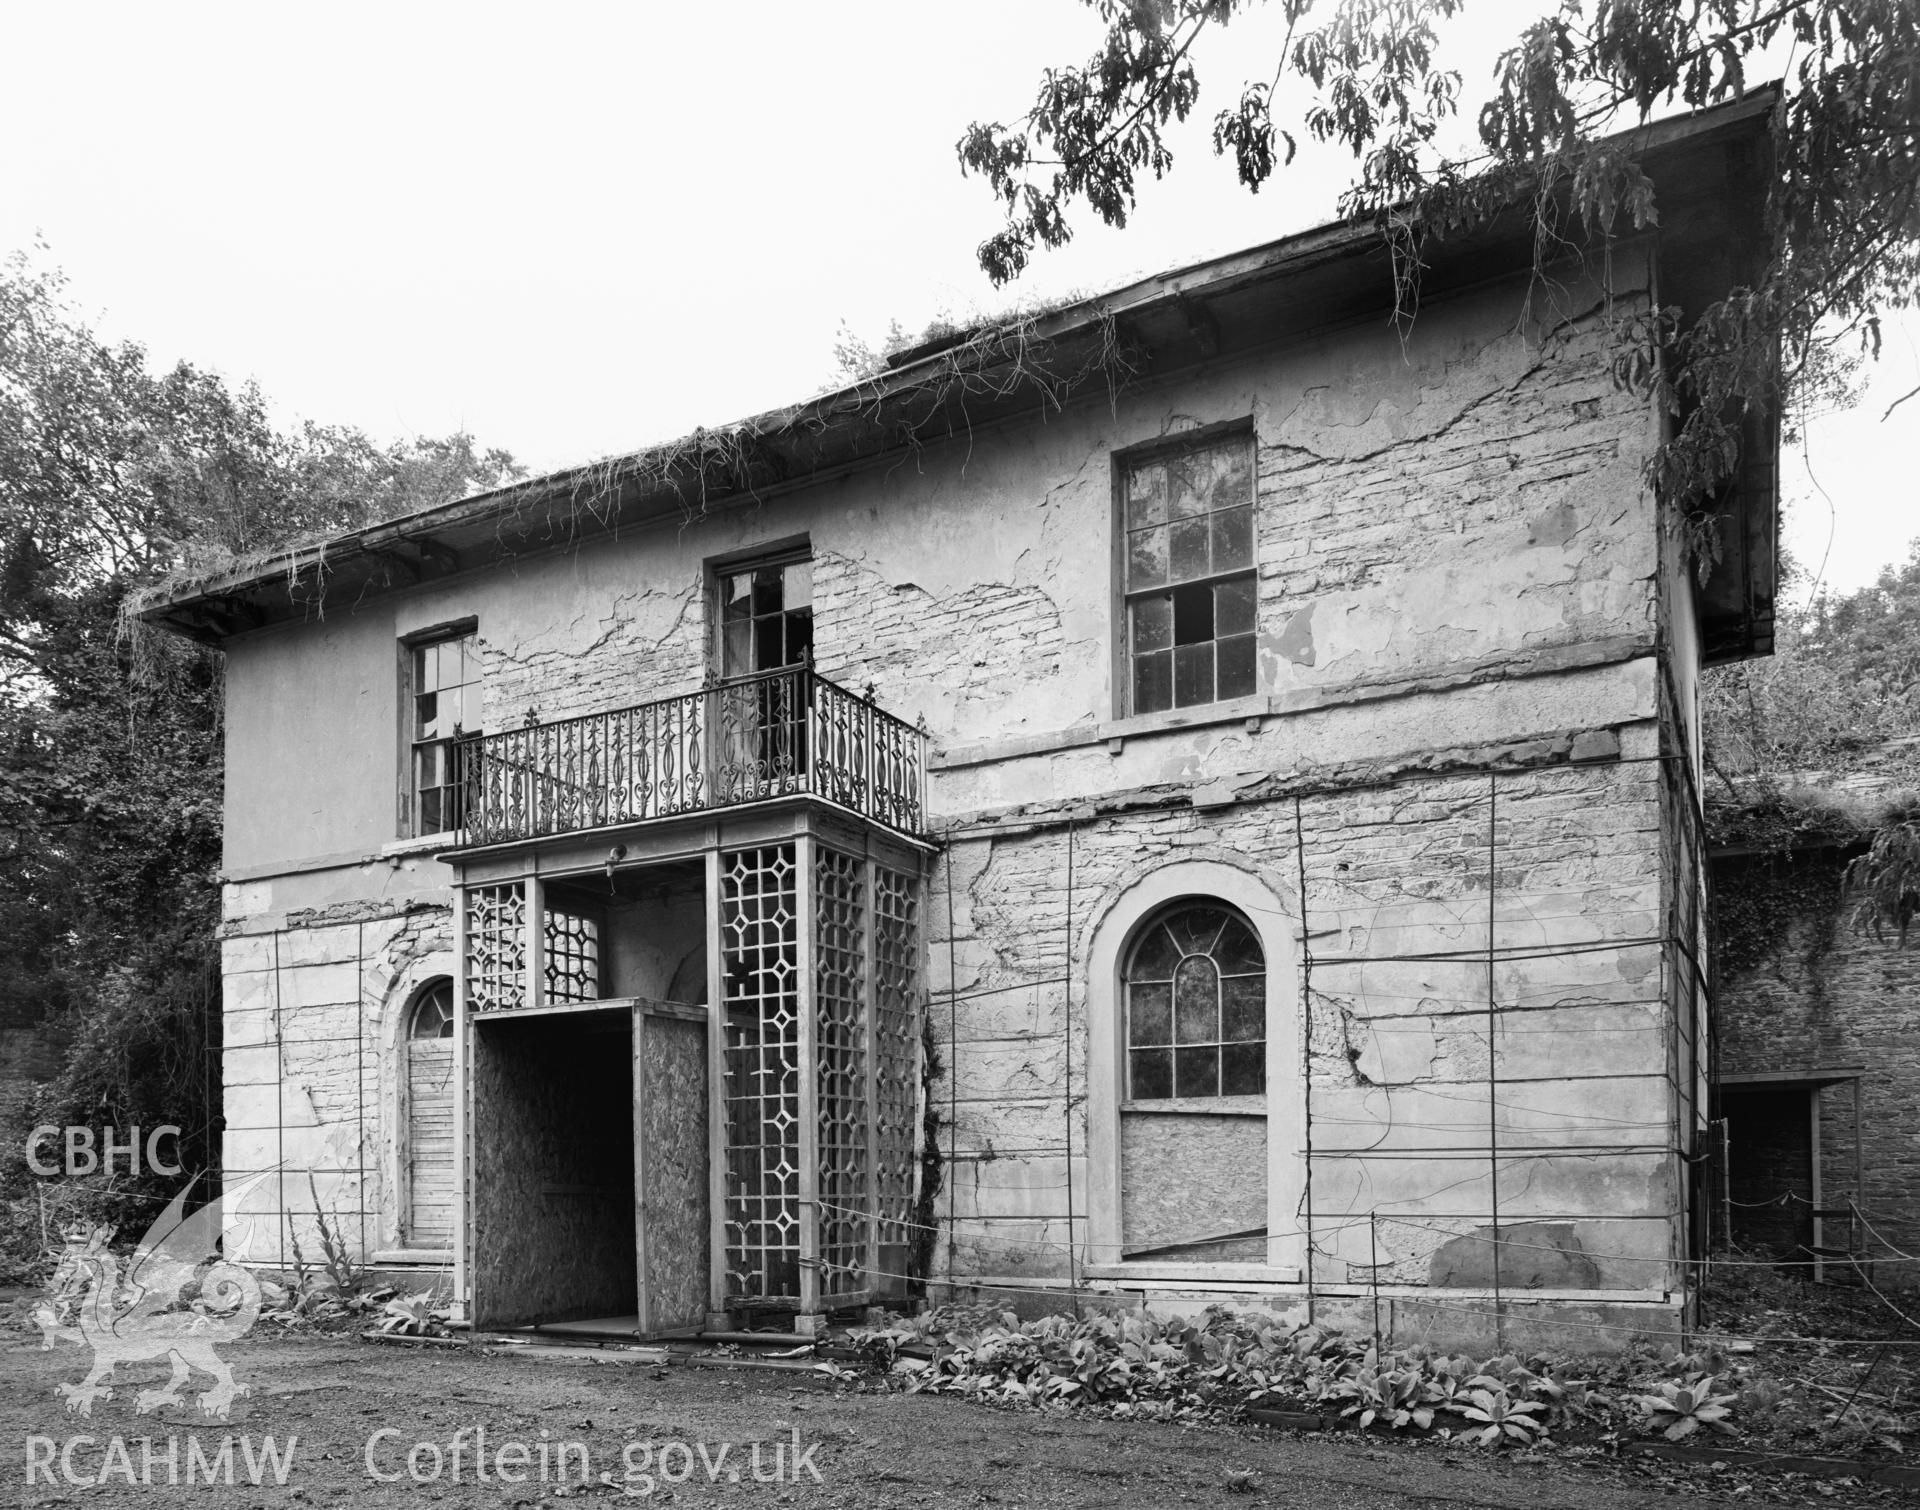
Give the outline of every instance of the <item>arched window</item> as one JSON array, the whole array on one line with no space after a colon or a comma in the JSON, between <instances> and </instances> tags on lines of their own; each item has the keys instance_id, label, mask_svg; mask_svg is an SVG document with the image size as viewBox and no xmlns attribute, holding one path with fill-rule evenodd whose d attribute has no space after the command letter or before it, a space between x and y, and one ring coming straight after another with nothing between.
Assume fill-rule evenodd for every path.
<instances>
[{"instance_id":1,"label":"arched window","mask_svg":"<svg viewBox=\"0 0 1920 1510\"><path fill-rule=\"evenodd\" d=\"M447 977L436 977L419 988L407 1010L403 1048L405 1109L406 1209L403 1215L404 1246L422 1249L442 1249L452 1246L454 1209L454 983Z\"/></svg>"},{"instance_id":2,"label":"arched window","mask_svg":"<svg viewBox=\"0 0 1920 1510\"><path fill-rule=\"evenodd\" d=\"M1266 1087L1265 958L1257 937L1241 913L1217 901L1190 899L1173 904L1150 918L1134 940L1124 972L1126 1003L1126 1100L1140 1101L1264 1094Z\"/></svg>"},{"instance_id":3,"label":"arched window","mask_svg":"<svg viewBox=\"0 0 1920 1510\"><path fill-rule=\"evenodd\" d=\"M453 1037L453 985L451 980L443 977L429 983L419 991L412 1006L407 1037L415 1040Z\"/></svg>"}]
</instances>

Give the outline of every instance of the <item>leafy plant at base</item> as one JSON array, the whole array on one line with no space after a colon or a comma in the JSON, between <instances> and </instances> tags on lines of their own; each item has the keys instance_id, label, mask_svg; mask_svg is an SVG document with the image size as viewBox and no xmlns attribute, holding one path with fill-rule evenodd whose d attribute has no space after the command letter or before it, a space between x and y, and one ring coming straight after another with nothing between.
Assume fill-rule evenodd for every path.
<instances>
[{"instance_id":1,"label":"leafy plant at base","mask_svg":"<svg viewBox=\"0 0 1920 1510\"><path fill-rule=\"evenodd\" d=\"M1050 1410L1097 1408L1117 1418L1177 1421L1229 1416L1249 1407L1333 1410L1365 1429L1424 1430L1455 1422L1460 1440L1490 1448L1529 1446L1548 1436L1555 1421L1583 1420L1616 1425L1645 1420L1632 1395L1614 1387L1633 1379L1638 1390L1680 1389L1727 1367L1726 1360L1690 1354L1662 1363L1617 1361L1576 1371L1564 1360L1506 1355L1480 1361L1419 1348L1379 1353L1369 1340L1314 1325L1293 1327L1215 1307L1195 1321L1143 1313L1054 1316L1023 1323L1009 1313L939 1310L853 1333L854 1342L886 1372L886 1383L909 1392L956 1395L988 1404ZM1608 1388L1595 1387L1595 1370L1611 1380Z\"/></svg>"},{"instance_id":2,"label":"leafy plant at base","mask_svg":"<svg viewBox=\"0 0 1920 1510\"><path fill-rule=\"evenodd\" d=\"M436 1308L432 1292L417 1292L388 1300L376 1325L378 1331L385 1334L422 1336L444 1334L444 1313Z\"/></svg>"},{"instance_id":3,"label":"leafy plant at base","mask_svg":"<svg viewBox=\"0 0 1920 1510\"><path fill-rule=\"evenodd\" d=\"M1734 1429L1726 1420L1737 1397L1734 1392L1719 1392L1717 1377L1706 1374L1690 1374L1681 1383L1664 1382L1654 1386L1653 1392L1638 1396L1636 1404L1647 1413L1651 1427L1660 1432L1670 1441L1679 1441L1704 1427L1713 1432L1731 1435Z\"/></svg>"},{"instance_id":4,"label":"leafy plant at base","mask_svg":"<svg viewBox=\"0 0 1920 1510\"><path fill-rule=\"evenodd\" d=\"M1385 1371L1363 1370L1342 1382L1335 1390L1329 1392L1329 1398L1348 1398L1349 1402L1339 1413L1344 1417L1357 1417L1359 1425L1364 1428L1378 1421L1394 1429L1413 1426L1424 1430L1432 1425L1434 1415L1428 1382L1414 1369L1394 1369Z\"/></svg>"},{"instance_id":5,"label":"leafy plant at base","mask_svg":"<svg viewBox=\"0 0 1920 1510\"><path fill-rule=\"evenodd\" d=\"M1508 1439L1525 1447L1546 1434L1546 1423L1537 1417L1544 1416L1548 1407L1539 1402L1514 1401L1504 1389L1477 1388L1469 1392L1470 1403L1459 1412L1466 1421L1482 1424L1470 1428L1463 1434L1485 1446L1503 1445Z\"/></svg>"}]
</instances>

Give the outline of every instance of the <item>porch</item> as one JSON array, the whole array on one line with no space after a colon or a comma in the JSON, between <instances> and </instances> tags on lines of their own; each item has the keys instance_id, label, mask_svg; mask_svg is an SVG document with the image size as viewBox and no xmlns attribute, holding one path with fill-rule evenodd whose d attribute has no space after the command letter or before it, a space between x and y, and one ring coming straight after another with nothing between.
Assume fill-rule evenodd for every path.
<instances>
[{"instance_id":1,"label":"porch","mask_svg":"<svg viewBox=\"0 0 1920 1510\"><path fill-rule=\"evenodd\" d=\"M924 973L920 910L926 846L813 790L853 767L817 757L833 747L811 672L784 683L808 691L786 750L806 753L759 778L796 789L638 821L611 850L605 832L536 838L448 854L459 869L457 1041L462 1061L460 1268L476 1326L503 1327L628 1316L649 1337L731 1326L743 1313L788 1312L803 1330L828 1313L902 1292L913 1268L911 1216L918 1190ZM592 733L573 790L610 794L616 785ZM528 824L632 810L520 805L513 820ZM868 776L843 793L860 801L889 786ZM521 780L522 794L565 789Z\"/></svg>"}]
</instances>

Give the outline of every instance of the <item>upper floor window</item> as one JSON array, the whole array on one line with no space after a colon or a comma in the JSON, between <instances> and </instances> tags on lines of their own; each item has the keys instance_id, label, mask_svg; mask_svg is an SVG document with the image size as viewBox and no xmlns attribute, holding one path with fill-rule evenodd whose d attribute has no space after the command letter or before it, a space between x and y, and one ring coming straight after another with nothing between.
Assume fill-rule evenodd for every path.
<instances>
[{"instance_id":1,"label":"upper floor window","mask_svg":"<svg viewBox=\"0 0 1920 1510\"><path fill-rule=\"evenodd\" d=\"M1136 940L1125 964L1127 1099L1134 1101L1261 1094L1265 1093L1266 987L1264 953L1251 927L1239 913L1216 901L1179 902L1151 919Z\"/></svg>"},{"instance_id":2,"label":"upper floor window","mask_svg":"<svg viewBox=\"0 0 1920 1510\"><path fill-rule=\"evenodd\" d=\"M459 829L465 819L465 783L468 748L482 731L481 678L476 632L469 630L409 646L409 732L413 833L424 835Z\"/></svg>"},{"instance_id":3,"label":"upper floor window","mask_svg":"<svg viewBox=\"0 0 1920 1510\"><path fill-rule=\"evenodd\" d=\"M1254 547L1254 440L1248 432L1142 456L1127 463L1123 483L1125 514L1124 596L1131 713L1142 714L1251 695L1257 690L1255 664L1256 586Z\"/></svg>"},{"instance_id":4,"label":"upper floor window","mask_svg":"<svg viewBox=\"0 0 1920 1510\"><path fill-rule=\"evenodd\" d=\"M804 558L746 564L719 572L718 582L721 634L721 676L736 677L807 662L812 651L812 561Z\"/></svg>"}]
</instances>

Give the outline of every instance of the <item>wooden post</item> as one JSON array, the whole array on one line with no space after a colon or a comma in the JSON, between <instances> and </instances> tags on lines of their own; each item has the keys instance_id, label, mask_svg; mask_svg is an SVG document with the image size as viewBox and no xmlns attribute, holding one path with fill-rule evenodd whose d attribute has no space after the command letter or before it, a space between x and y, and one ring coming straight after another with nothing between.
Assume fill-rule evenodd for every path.
<instances>
[{"instance_id":1,"label":"wooden post","mask_svg":"<svg viewBox=\"0 0 1920 1510\"><path fill-rule=\"evenodd\" d=\"M642 1001L636 1000L630 1010L630 1048L632 1068L631 1102L631 1157L633 1176L633 1210L636 1283L635 1297L638 1332L645 1336L652 1330L653 1298L650 1292L647 1254L648 1228L648 1175L644 1134L644 1115L641 1103L646 1026Z\"/></svg>"},{"instance_id":2,"label":"wooden post","mask_svg":"<svg viewBox=\"0 0 1920 1510\"><path fill-rule=\"evenodd\" d=\"M1813 1276L1816 1283L1824 1281L1825 1260L1821 1250L1825 1246L1824 1221L1820 1214L1823 1203L1823 1183L1821 1133L1821 1088L1817 1082L1810 1087L1809 1098L1811 1229L1811 1244L1813 1252Z\"/></svg>"},{"instance_id":3,"label":"wooden post","mask_svg":"<svg viewBox=\"0 0 1920 1510\"><path fill-rule=\"evenodd\" d=\"M536 875L529 874L523 882L525 922L526 931L524 1005L530 1008L546 1006L544 985L545 923L545 906L544 885Z\"/></svg>"},{"instance_id":4,"label":"wooden post","mask_svg":"<svg viewBox=\"0 0 1920 1510\"><path fill-rule=\"evenodd\" d=\"M467 891L463 881L454 888L454 1133L456 1164L454 1238L454 1298L465 1307L470 1322L473 1312L470 1291L473 1235L471 1225L473 1208L471 1139L473 1122L473 1032L468 1001L468 975L469 967ZM400 1063L405 1065L405 1041L402 1037ZM400 1081L405 1085L404 1067Z\"/></svg>"},{"instance_id":5,"label":"wooden post","mask_svg":"<svg viewBox=\"0 0 1920 1510\"><path fill-rule=\"evenodd\" d=\"M866 1287L873 1296L884 1287L880 1271L882 1198L878 1128L878 1081L881 1044L877 1030L879 1003L876 971L878 910L875 886L875 866L870 852L860 861L863 952L862 1025L866 1134L866 1170L865 1189L869 1227Z\"/></svg>"},{"instance_id":6,"label":"wooden post","mask_svg":"<svg viewBox=\"0 0 1920 1510\"><path fill-rule=\"evenodd\" d=\"M800 1330L809 1330L818 1323L805 1319L820 1315L819 1224L819 1114L816 1078L817 1033L816 1029L815 948L818 903L815 880L815 843L811 833L800 833L793 839L795 860L797 1063L800 1161L798 1199Z\"/></svg>"},{"instance_id":7,"label":"wooden post","mask_svg":"<svg viewBox=\"0 0 1920 1510\"><path fill-rule=\"evenodd\" d=\"M708 1034L710 1238L710 1275L709 1330L727 1330L726 1242L728 1146L726 1090L726 994L723 937L723 905L722 858L715 834L705 853L707 967L709 1014Z\"/></svg>"}]
</instances>

